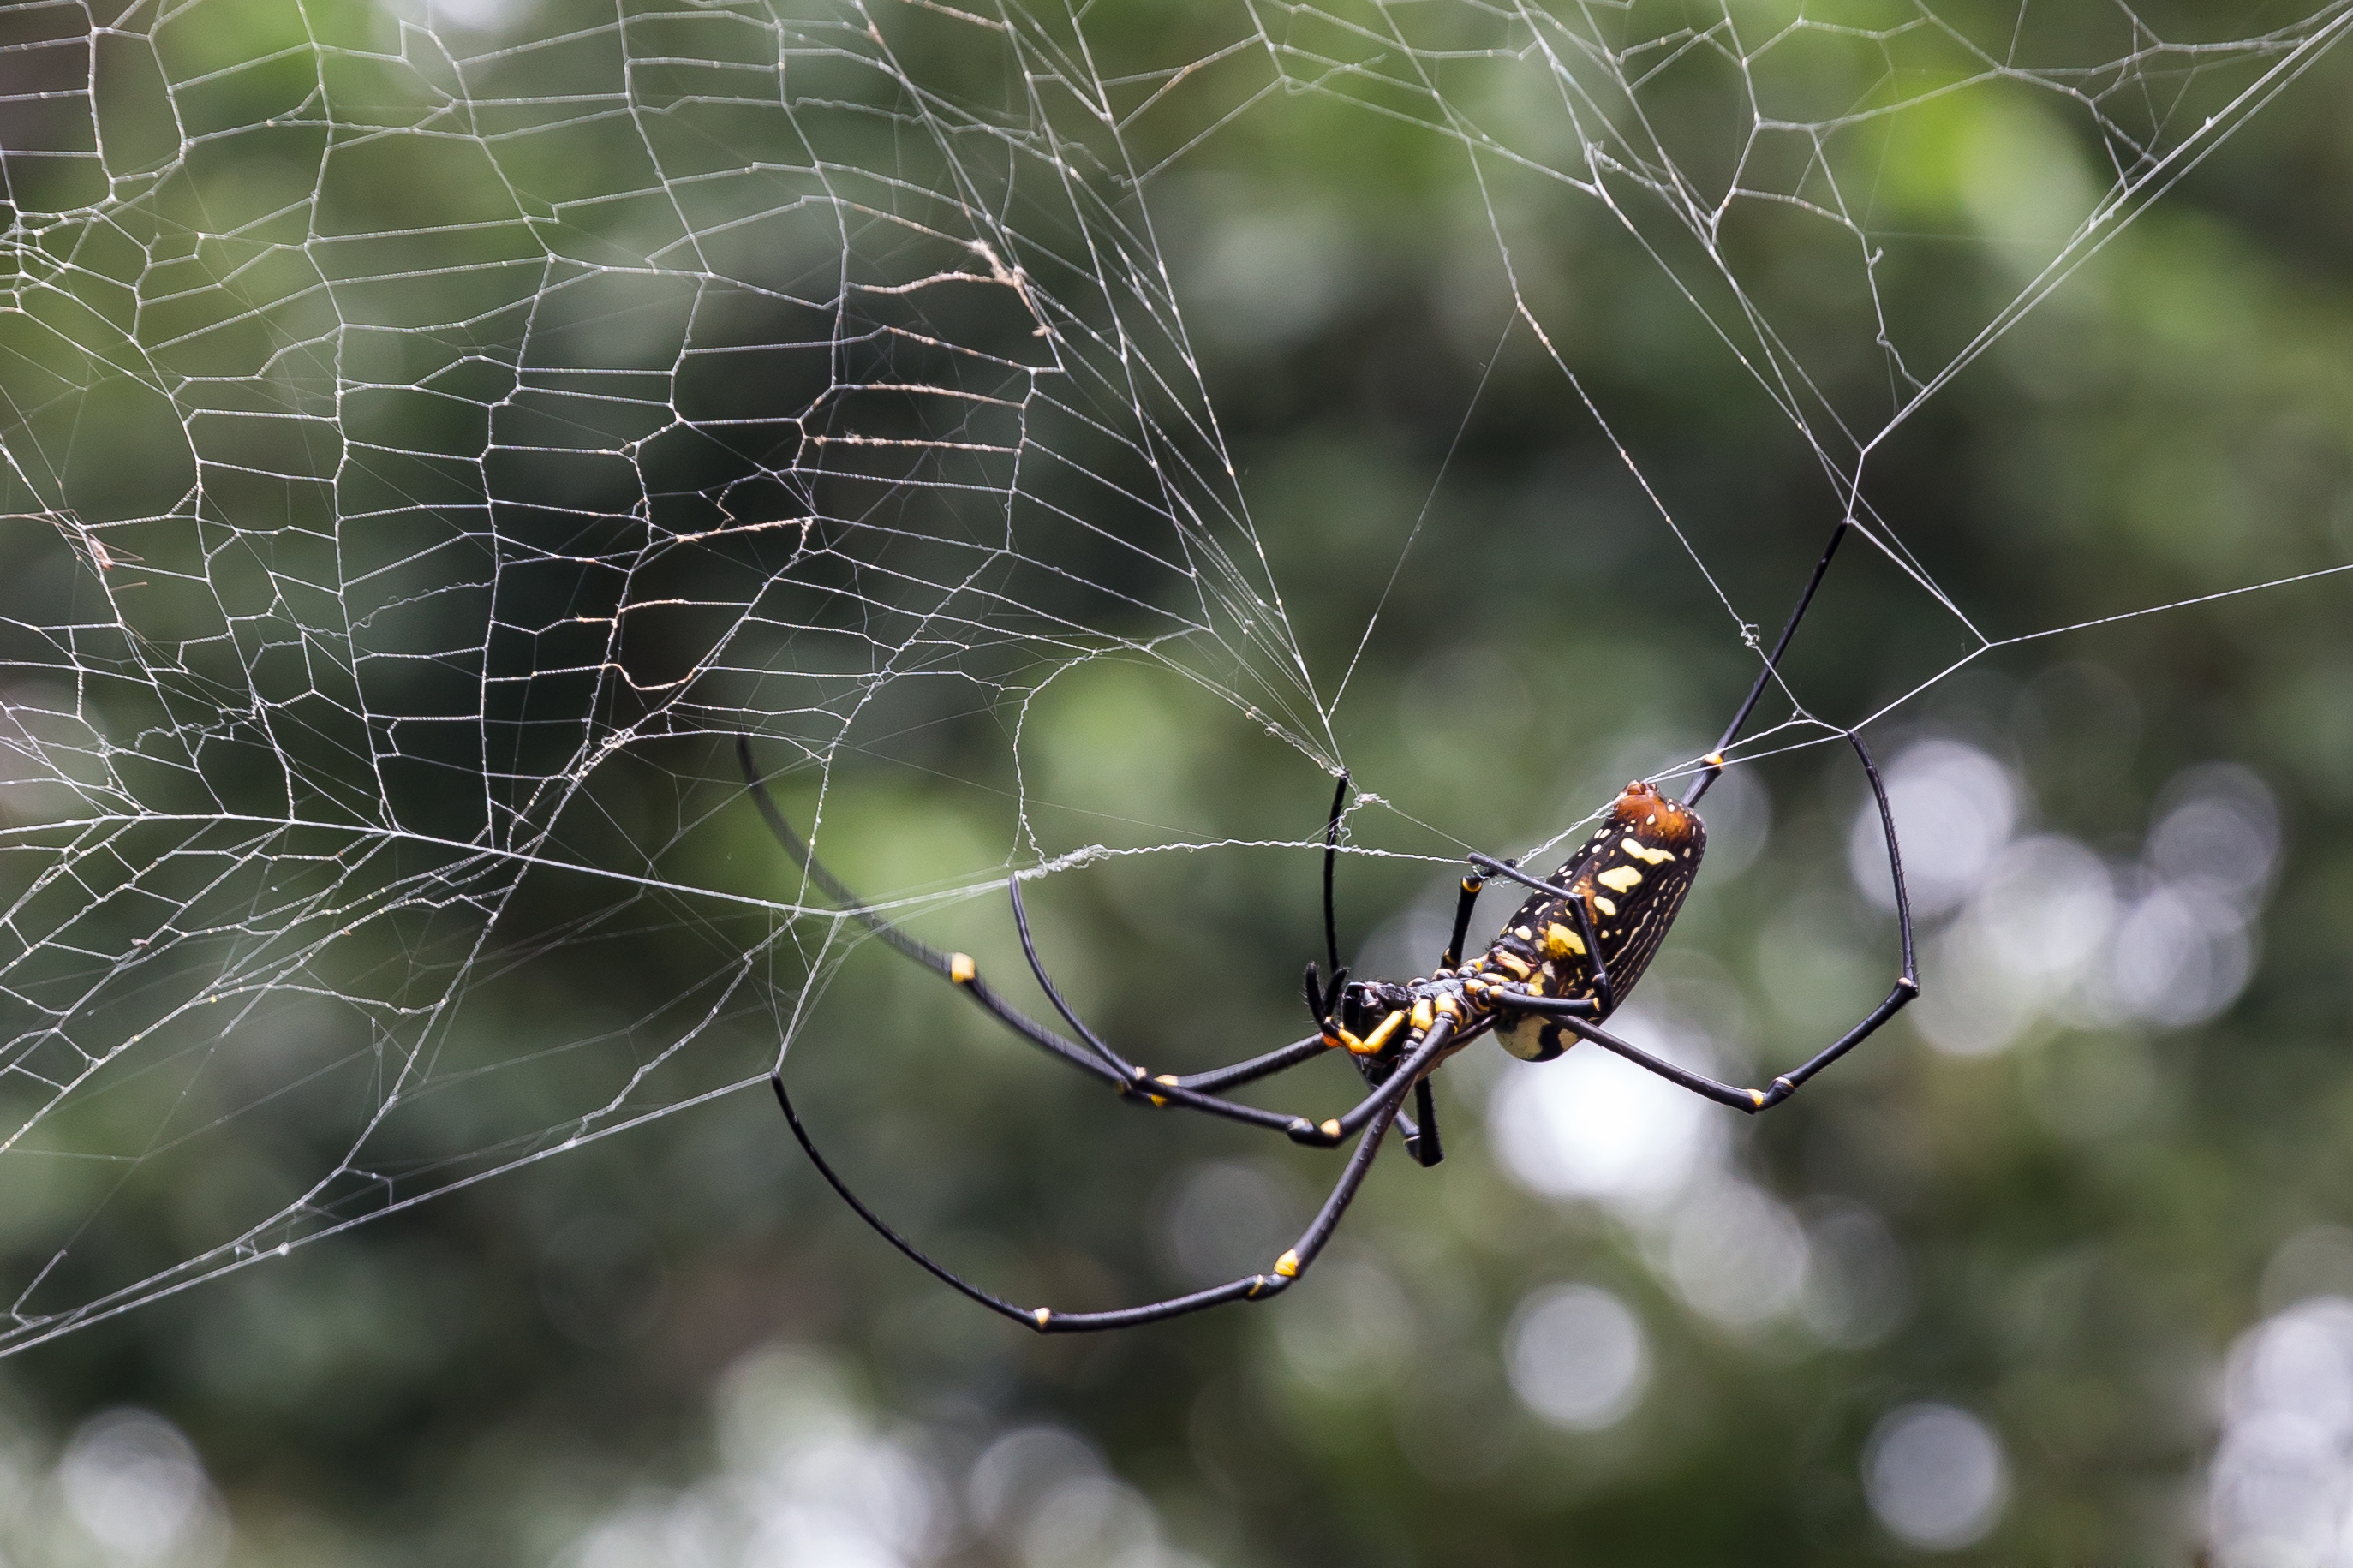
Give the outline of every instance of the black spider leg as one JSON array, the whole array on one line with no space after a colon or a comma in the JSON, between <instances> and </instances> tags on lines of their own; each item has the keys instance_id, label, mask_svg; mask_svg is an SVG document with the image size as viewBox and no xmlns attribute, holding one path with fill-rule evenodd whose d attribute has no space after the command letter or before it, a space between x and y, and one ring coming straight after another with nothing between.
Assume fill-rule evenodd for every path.
<instances>
[{"instance_id":1,"label":"black spider leg","mask_svg":"<svg viewBox=\"0 0 2353 1568\"><path fill-rule=\"evenodd\" d=\"M1501 861L1475 853L1468 857L1473 865L1489 874L1502 876L1549 895L1567 899L1593 968L1593 983L1599 1003L1599 1016L1614 1011L1614 991L1583 899L1571 890L1577 876L1583 871L1586 857L1582 857L1562 870L1560 882L1547 882L1532 877L1507 861Z\"/></svg>"},{"instance_id":2,"label":"black spider leg","mask_svg":"<svg viewBox=\"0 0 2353 1568\"><path fill-rule=\"evenodd\" d=\"M1325 833L1325 848L1323 868L1323 905L1328 968L1336 977L1341 968L1337 955L1336 923L1335 906L1335 878L1338 837L1346 797L1350 785L1350 775L1344 770L1338 776Z\"/></svg>"},{"instance_id":3,"label":"black spider leg","mask_svg":"<svg viewBox=\"0 0 2353 1568\"><path fill-rule=\"evenodd\" d=\"M1473 909L1483 887L1483 879L1475 872L1465 876L1461 881L1450 941L1441 961L1441 967L1451 969L1458 967L1461 962L1463 947Z\"/></svg>"},{"instance_id":4,"label":"black spider leg","mask_svg":"<svg viewBox=\"0 0 2353 1568\"><path fill-rule=\"evenodd\" d=\"M1344 1044L1331 1020L1348 973L1338 960L1335 883L1339 833L1352 780L1345 770L1338 776L1325 829L1323 870L1323 910L1329 981L1319 992L1317 969L1311 961L1303 978L1305 1001L1321 1034L1319 1044L1327 1048ZM1427 1169L1443 1159L1436 1129L1434 1098L1427 1080L1417 1085L1415 1114L1398 1114L1396 1121L1408 1153ZM1315 1055L1303 1043L1207 1077L1216 1079L1218 1088L1243 1080L1228 1075L1249 1068L1252 1077L1263 1076ZM1466 880L1466 898L1459 904L1454 937L1443 963L1450 968L1456 964L1476 887ZM1369 1085L1377 1088L1387 1079L1361 1057L1356 1062ZM1187 1087L1208 1087L1188 1077L1177 1080Z\"/></svg>"},{"instance_id":5,"label":"black spider leg","mask_svg":"<svg viewBox=\"0 0 2353 1568\"><path fill-rule=\"evenodd\" d=\"M1141 1093L1198 1107L1198 1101L1159 1092L1168 1087L1199 1095L1269 1077L1315 1058L1340 1045L1329 1020L1348 972L1336 963L1336 928L1333 894L1338 830L1350 781L1345 772L1338 782L1326 827L1324 871L1324 913L1327 955L1333 963L1331 982L1318 995L1316 970L1311 962L1302 978L1307 1002L1319 1025L1319 1035L1221 1069L1184 1077L1155 1076L1120 1057L1067 1003L1049 975L1035 947L1017 878L1008 884L1018 931L1034 977L1060 1016L1123 1081L1145 1085ZM1415 1118L1396 1117L1408 1152L1426 1169L1440 1163L1444 1155L1435 1130L1434 1093L1426 1080L1417 1084ZM1388 1080L1388 1071L1369 1058L1356 1058L1369 1088L1377 1089ZM1454 945L1458 950L1477 887L1466 879L1466 894L1458 910Z\"/></svg>"},{"instance_id":6,"label":"black spider leg","mask_svg":"<svg viewBox=\"0 0 2353 1568\"><path fill-rule=\"evenodd\" d=\"M1434 1091L1427 1077L1415 1085L1415 1111L1410 1118L1400 1110L1396 1120L1407 1152L1420 1167L1430 1168L1442 1162L1443 1152L1437 1128ZM1352 1058L1366 1082L1376 1090L1388 1083L1402 1064L1384 1057L1358 1057Z\"/></svg>"},{"instance_id":7,"label":"black spider leg","mask_svg":"<svg viewBox=\"0 0 2353 1568\"><path fill-rule=\"evenodd\" d=\"M1349 972L1339 963L1337 951L1335 898L1335 894L1338 837L1351 777L1344 771L1338 776L1324 833L1324 852L1323 861L1323 910L1329 981L1319 985L1319 971L1312 960L1306 966L1303 977L1303 988L1309 1013L1318 1027L1322 1041L1327 1047L1338 1047L1345 1043L1332 1020Z\"/></svg>"},{"instance_id":8,"label":"black spider leg","mask_svg":"<svg viewBox=\"0 0 2353 1568\"><path fill-rule=\"evenodd\" d=\"M1852 523L1843 519L1836 525L1805 589L1784 626L1772 651L1728 726L1705 761L1706 766L1687 795L1684 804L1694 807L1721 773L1725 765L1724 752L1733 743L1762 697L1823 578L1839 546Z\"/></svg>"},{"instance_id":9,"label":"black spider leg","mask_svg":"<svg viewBox=\"0 0 2353 1568\"><path fill-rule=\"evenodd\" d=\"M1391 1122L1396 1119L1408 1081L1419 1082L1446 1047L1453 1029L1453 1019L1442 1016L1402 1065L1393 1085L1367 1100L1371 1111L1361 1124L1363 1136L1322 1207L1297 1242L1275 1264L1271 1273L1248 1275L1221 1286L1136 1307L1088 1313L1057 1312L1049 1308L1022 1309L953 1273L901 1236L861 1201L825 1160L795 1110L779 1073L772 1075L772 1086L796 1139L824 1178L863 1221L928 1273L981 1305L1043 1333L1097 1331L1163 1321L1236 1300L1263 1300L1282 1292L1315 1260L1357 1194Z\"/></svg>"},{"instance_id":10,"label":"black spider leg","mask_svg":"<svg viewBox=\"0 0 2353 1568\"><path fill-rule=\"evenodd\" d=\"M1444 1155L1438 1125L1432 1085L1429 1078L1425 1077L1416 1083L1413 1124L1406 1132L1406 1147L1416 1162L1426 1169L1442 1162Z\"/></svg>"},{"instance_id":11,"label":"black spider leg","mask_svg":"<svg viewBox=\"0 0 2353 1568\"><path fill-rule=\"evenodd\" d=\"M1046 976L1032 948L1029 952L1033 970L1058 1008L1089 1039L1085 1049L1039 1025L1001 998L978 975L976 966L966 954L944 955L881 919L820 862L793 831L766 790L750 752L749 737L738 736L738 754L755 804L773 834L804 872L848 913L902 953L947 978L1008 1028L1053 1055L1109 1082L1137 1103L1181 1105L1245 1124L1282 1131L1294 1142L1311 1147L1335 1148L1364 1124L1379 1100L1378 1092L1369 1094L1340 1117L1321 1121L1240 1104L1190 1088L1173 1076L1151 1076L1142 1068L1127 1062L1077 1021ZM1325 1047L1322 1036L1219 1071L1263 1076L1318 1054ZM1018 921L1026 930L1017 878L1009 881Z\"/></svg>"},{"instance_id":12,"label":"black spider leg","mask_svg":"<svg viewBox=\"0 0 2353 1568\"><path fill-rule=\"evenodd\" d=\"M1043 1027L1007 1003L977 974L976 968L965 955L944 955L875 915L858 896L819 862L790 826L766 790L751 754L748 737L738 736L738 753L755 805L775 837L803 872L842 910L899 952L948 979L993 1016L1024 1038L1072 1065L1107 1081L1126 1096L1143 1069L1114 1067L1115 1055L1092 1037L1085 1049ZM1314 1124L1307 1120L1217 1100L1171 1084L1152 1084L1151 1094L1172 1101L1192 1103L1238 1121L1282 1131L1303 1142L1314 1142Z\"/></svg>"},{"instance_id":13,"label":"black spider leg","mask_svg":"<svg viewBox=\"0 0 2353 1568\"><path fill-rule=\"evenodd\" d=\"M1365 1103L1371 1112L1361 1124L1362 1136L1320 1210L1298 1240L1276 1261L1271 1273L1246 1276L1216 1288L1138 1307L1088 1313L1060 1313L1040 1308L1029 1314L1034 1326L1045 1333L1097 1331L1163 1321L1233 1300L1263 1300L1287 1288L1314 1263L1356 1196L1391 1123L1398 1119L1408 1082L1418 1084L1447 1047L1455 1024L1442 1015L1400 1065L1391 1082Z\"/></svg>"},{"instance_id":14,"label":"black spider leg","mask_svg":"<svg viewBox=\"0 0 2353 1568\"><path fill-rule=\"evenodd\" d=\"M1444 1151L1438 1125L1433 1085L1427 1077L1416 1084L1414 1110L1409 1118L1401 1113L1397 1120L1407 1152L1423 1168L1431 1168L1443 1161ZM1472 914L1483 886L1483 879L1474 871L1462 879L1450 939L1440 967L1448 971L1459 967Z\"/></svg>"},{"instance_id":15,"label":"black spider leg","mask_svg":"<svg viewBox=\"0 0 2353 1568\"><path fill-rule=\"evenodd\" d=\"M1313 1127L1305 1119L1240 1105L1207 1092L1199 1079L1209 1079L1215 1087L1225 1087L1269 1076L1320 1056L1335 1043L1322 1033L1269 1053L1192 1079L1154 1074L1121 1057L1085 1023L1065 1001L1045 970L1031 936L1017 878L1008 881L1016 924L1032 973L1056 1010L1112 1071L1117 1082L1149 1100L1188 1107L1258 1125L1279 1126L1297 1139Z\"/></svg>"},{"instance_id":16,"label":"black spider leg","mask_svg":"<svg viewBox=\"0 0 2353 1568\"><path fill-rule=\"evenodd\" d=\"M1324 926L1330 978L1325 982L1312 959L1304 968L1302 984L1307 1010L1319 1029L1318 1045L1328 1049L1345 1043L1331 1021L1350 972L1338 962L1335 888L1338 837L1351 780L1345 770L1338 776L1325 826L1322 882ZM1180 1078L1178 1081L1188 1087L1204 1087L1197 1079L1213 1079L1219 1088L1250 1079L1313 1058L1318 1052L1308 1049L1309 1042L1303 1041L1260 1058L1208 1073Z\"/></svg>"},{"instance_id":17,"label":"black spider leg","mask_svg":"<svg viewBox=\"0 0 2353 1568\"><path fill-rule=\"evenodd\" d=\"M1311 963L1304 977L1308 1002L1319 1026L1319 1034L1252 1058L1198 1075L1159 1077L1146 1094L1155 1093L1158 1087L1172 1087L1195 1095L1205 1095L1271 1076L1316 1058L1341 1043L1330 1028L1329 1017L1347 973L1336 961L1336 931L1333 898L1338 830L1349 784L1348 774L1340 774L1326 826L1324 883L1325 935L1333 966L1332 982L1318 998L1315 967ZM1057 1012L1123 1083L1139 1083L1151 1077L1144 1068L1124 1059L1087 1025L1066 1002L1046 970L1034 944L1017 877L1009 879L1008 888L1017 930L1033 975ZM1195 1104L1194 1100L1176 1100L1178 1103Z\"/></svg>"},{"instance_id":18,"label":"black spider leg","mask_svg":"<svg viewBox=\"0 0 2353 1568\"><path fill-rule=\"evenodd\" d=\"M1504 992L1491 993L1490 1003L1498 1009L1535 1013L1556 1018L1567 1029L1704 1098L1751 1113L1769 1109L1788 1099L1806 1082L1869 1037L1919 994L1912 919L1901 866L1897 835L1884 785L1862 737L1849 731L1847 737L1857 752L1871 784L1884 832L1898 913L1903 962L1902 972L1887 997L1849 1032L1792 1072L1777 1077L1767 1090L1731 1086L1683 1068L1591 1024L1592 1003L1535 998Z\"/></svg>"},{"instance_id":19,"label":"black spider leg","mask_svg":"<svg viewBox=\"0 0 2353 1568\"><path fill-rule=\"evenodd\" d=\"M1031 972L1056 1011L1096 1056L1124 1083L1147 1076L1142 1068L1129 1063L1099 1037L1068 1004L1045 971L1033 940L1019 888L1019 875L1008 877L1008 887L1018 934Z\"/></svg>"},{"instance_id":20,"label":"black spider leg","mask_svg":"<svg viewBox=\"0 0 2353 1568\"><path fill-rule=\"evenodd\" d=\"M771 832L802 872L847 913L902 954L948 978L998 1020L1039 1047L1124 1089L1125 1084L1113 1069L1081 1048L1035 1024L1003 1001L976 974L961 975L950 959L872 913L861 900L822 864L793 830L768 793L752 755L749 736L738 735L737 751L753 801Z\"/></svg>"}]
</instances>

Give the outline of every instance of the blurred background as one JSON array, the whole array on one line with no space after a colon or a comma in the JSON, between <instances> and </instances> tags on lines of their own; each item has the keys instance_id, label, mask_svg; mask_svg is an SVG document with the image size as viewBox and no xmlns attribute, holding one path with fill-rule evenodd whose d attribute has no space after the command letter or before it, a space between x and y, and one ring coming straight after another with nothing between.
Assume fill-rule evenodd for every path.
<instances>
[{"instance_id":1,"label":"blurred background","mask_svg":"<svg viewBox=\"0 0 2353 1568\"><path fill-rule=\"evenodd\" d=\"M0 162L8 220L0 331L0 870L6 910L0 1101L0 1552L35 1563L1106 1566L1870 1561L2353 1563L2353 68L2339 6L1644 4L1596 16L1443 5L803 6L206 0L175 8L25 3L0 13ZM1547 856L1630 777L1675 782L1728 719L1837 521L1858 521L1708 816L1707 865L1622 1026L1687 1066L1760 1083L1833 1038L1883 995L1899 957L1876 817L1835 725L1867 724L1903 830L1926 997L1772 1118L1739 1120L1588 1048L1536 1068L1475 1046L1439 1079L1444 1164L1385 1154L1324 1260L1283 1299L1116 1336L1039 1340L943 1289L857 1223L794 1149L763 1079L780 1060L828 1155L894 1224L992 1290L1073 1310L1137 1302L1263 1268L1313 1214L1335 1162L1240 1129L1134 1110L1025 1047L804 887L744 798L733 737L751 733L785 809L846 882L1037 1010L1003 892L1018 869L1042 952L1075 1006L1155 1070L1197 1070L1298 1037L1334 772L1352 773L1337 934L1358 975L1410 976L1438 960L1464 850ZM1253 1093L1283 1109L1344 1104L1354 1075L1321 1062Z\"/></svg>"}]
</instances>

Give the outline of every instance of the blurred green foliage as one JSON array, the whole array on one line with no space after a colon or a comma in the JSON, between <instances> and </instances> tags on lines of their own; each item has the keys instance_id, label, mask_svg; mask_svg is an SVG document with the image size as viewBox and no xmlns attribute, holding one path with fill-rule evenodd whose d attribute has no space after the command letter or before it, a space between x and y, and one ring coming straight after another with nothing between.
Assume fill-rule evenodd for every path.
<instances>
[{"instance_id":1,"label":"blurred green foliage","mask_svg":"<svg viewBox=\"0 0 2353 1568\"><path fill-rule=\"evenodd\" d=\"M990 877L1093 845L1195 849L1098 858L1027 886L1031 918L1072 1003L1155 1067L1197 1068L1293 1037L1298 967L1320 951L1315 854L1339 760L1368 799L1341 862L1344 954L1428 965L1465 845L1514 854L1568 830L1627 779L1704 751L1755 672L1737 620L1770 632L1840 513L1838 428L1880 432L1926 374L2016 297L2111 176L2073 105L1997 83L1914 103L1947 66L1820 38L1772 82L1822 117L1904 100L1884 132L1840 143L1890 247L1864 289L1853 235L1783 204L1738 205L1719 237L1812 387L1797 395L1828 464L1726 339L1741 305L1538 163L1483 157L1342 95L1274 91L1246 24L1194 5L1088 13L1061 82L1007 70L991 32L937 6L873 14L904 79L1013 125L1020 91L1206 61L1182 108L1124 127L1199 387L1168 402L1213 413L1282 613L1172 663L1141 647L1195 612L1175 574L1082 526L1024 536L1009 601L1069 638L1068 668L949 625L935 645L854 598L860 571L923 577L959 559L937 542L1009 525L975 495L828 470L818 503L840 515L912 521L905 537L837 579L797 578L797 633L712 672L730 595L786 547L664 561L614 653L612 589L593 565L647 521L716 530L790 512L760 489L788 457L726 429L813 390L805 359L754 352L631 370L646 345L817 343L847 384L887 359L792 302L841 258L765 220L810 159L883 202L894 183L927 197L958 175L907 101L839 57L796 55L791 93L891 113L730 118L744 76L777 71L777 36L729 12L408 17L361 5L210 1L129 17L76 58L101 74L90 158L22 156L69 145L73 106L14 97L5 314L12 707L65 710L125 753L154 755L192 712L218 722L184 758L134 779L143 813L218 816L219 889L249 909L302 895L361 932L292 967L215 1045L73 1100L0 1165L10 1279L95 1295L218 1247L337 1165L382 1103L404 1010L470 973L428 1089L370 1137L387 1207L408 1192L520 1166L17 1353L5 1364L18 1562L105 1561L41 1523L119 1406L160 1413L200 1455L225 1533L182 1544L236 1563L884 1562L828 1545L812 1498L830 1486L934 1524L900 1542L909 1561L1248 1564L1875 1562L1907 1549L1866 1498L1872 1437L1919 1403L1967 1410L2000 1439L2007 1501L1986 1561L2184 1561L2205 1532L2224 1356L2353 1212L2353 586L2327 578L1996 648L1981 644L2216 594L2353 558L2353 56L2326 55L1877 445L1869 511L1945 597L1851 541L1787 667L1810 710L1859 722L1883 757L1956 739L1991 757L2017 788L2016 833L2064 835L2123 867L2201 763L2250 769L2275 802L2283 845L2243 995L2179 1027L2034 1013L2003 1048L1939 1050L1905 1018L1786 1110L1755 1124L1709 1124L1723 1177L1831 1254L1860 1234L1879 1317L1810 1320L1795 1306L1741 1323L1694 1305L1669 1224L1605 1201L1543 1194L1497 1157L1487 1105L1508 1075L1482 1045L1440 1079L1449 1160L1384 1161L1327 1262L1280 1301L1116 1337L1039 1341L939 1289L841 1209L791 1146L758 1076L777 1048L839 1165L950 1265L1020 1300L1082 1307L1145 1300L1296 1224L1331 1166L1182 1117L1139 1115L1020 1048L945 986L868 942L804 975L828 926L771 915L788 869L730 777L726 735L761 734L789 812L855 887L894 899L979 888L923 906L914 929L1019 974L1012 921ZM1865 798L1851 756L1797 748L1740 772L1753 860L1704 874L1643 996L1710 1037L1728 1071L1779 1070L1865 1011L1894 963L1894 921L1859 890L1847 841ZM1633 1311L1648 1380L1623 1417L1588 1432L1545 1422L1513 1391L1513 1316L1534 1291L1599 1286ZM1137 484L1130 432L1072 417L1022 485L1049 511L1096 518ZM1751 122L1703 49L1656 80L1661 141L1702 188ZM164 1020L240 963L234 921L102 997L112 1016ZM639 731L559 816L546 809L585 722L599 735L657 714L683 671L719 689L687 719ZM1445 90L1495 121L1545 132L1545 84L1522 60L1465 58ZM1028 364L1031 321L1006 289L931 302L931 327ZM1028 265L1058 299L1085 300L1066 213L1021 199L1003 217L1040 238ZM2135 46L2097 6L2036 8L2052 58L2122 59ZM46 940L101 974L134 973L125 910ZM538 402L514 344L558 344L603 404ZM389 824L412 842L363 853L332 834L268 837L272 814ZM89 30L79 9L28 5L8 26L22 60ZM926 276L954 247L844 238L878 278ZM525 820L545 860L510 889L479 851ZM1011 1498L1038 1475L1094 1479L1060 1524ZM772 1555L708 1545L772 1493ZM1339 1103L1348 1075L1314 1067L1268 1101ZM143 828L120 842L124 877L193 841ZM55 523L62 496L121 562L107 574ZM308 627L362 626L372 657L336 668ZM922 647L921 678L863 683L878 647ZM1819 199L1821 171L1751 169L1753 184ZM1326 710L1267 673L1294 644ZM881 406L868 426L943 437L920 409ZM21 971L25 1006L89 973ZM680 276L782 279L776 291L697 289ZM2010 10L1936 7L1958 28L2010 26ZM575 41L502 54L499 24ZM12 847L68 813L13 807ZM571 95L611 90L626 48L627 99L581 113ZM1261 8L1303 50L1314 17Z\"/></svg>"}]
</instances>

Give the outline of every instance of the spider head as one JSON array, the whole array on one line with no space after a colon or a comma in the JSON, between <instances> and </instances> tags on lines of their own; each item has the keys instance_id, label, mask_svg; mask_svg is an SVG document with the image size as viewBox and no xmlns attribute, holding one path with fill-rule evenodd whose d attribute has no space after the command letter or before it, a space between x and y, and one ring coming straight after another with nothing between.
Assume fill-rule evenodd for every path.
<instances>
[{"instance_id":1,"label":"spider head","mask_svg":"<svg viewBox=\"0 0 2353 1568\"><path fill-rule=\"evenodd\" d=\"M1376 1028L1393 1012L1413 1006L1412 994L1404 985L1389 982L1366 981L1350 983L1342 989L1335 1021L1353 1035L1362 1037Z\"/></svg>"}]
</instances>

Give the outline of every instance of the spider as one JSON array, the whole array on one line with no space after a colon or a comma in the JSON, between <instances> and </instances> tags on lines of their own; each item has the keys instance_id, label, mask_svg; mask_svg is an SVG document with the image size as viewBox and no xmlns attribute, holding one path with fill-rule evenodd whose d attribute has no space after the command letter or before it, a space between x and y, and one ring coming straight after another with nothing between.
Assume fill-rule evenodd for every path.
<instances>
[{"instance_id":1,"label":"spider","mask_svg":"<svg viewBox=\"0 0 2353 1568\"><path fill-rule=\"evenodd\" d=\"M1642 975L1680 910L1704 852L1705 828L1695 809L1774 674L1849 525L1841 521L1751 689L1681 803L1638 779L1601 814L1600 826L1550 878L1536 879L1505 860L1471 854L1445 954L1430 974L1402 982L1351 980L1338 963L1333 876L1349 778L1340 774L1325 831L1323 889L1328 980L1310 962L1303 985L1316 1033L1259 1057L1190 1076L1157 1075L1123 1057L1076 1015L1050 979L1032 940L1017 876L1008 879L1013 916L1030 970L1075 1043L1015 1009L982 979L969 955L939 952L883 921L812 855L770 797L744 735L737 753L755 807L801 871L843 910L900 952L947 979L1010 1030L1141 1106L1178 1107L1283 1133L1299 1144L1325 1149L1356 1143L1314 1221L1268 1271L1140 1306L1084 1313L1013 1304L951 1271L899 1234L860 1199L818 1150L776 1071L770 1081L791 1131L821 1175L865 1222L920 1267L979 1304L1043 1333L1096 1331L1157 1321L1230 1302L1271 1300L1302 1276L1329 1240L1393 1125L1418 1164L1433 1167L1442 1157L1430 1076L1449 1057L1490 1032L1511 1055L1542 1063L1587 1040L1712 1101L1753 1114L1779 1105L1921 994L1897 835L1883 783L1861 735L1842 730L1866 773L1884 834L1899 923L1903 969L1886 998L1841 1037L1763 1090L1732 1086L1677 1066L1601 1027ZM1240 1104L1224 1093L1336 1050L1354 1060L1368 1092L1343 1114L1320 1120ZM1531 891L1493 944L1465 963L1461 956L1476 900L1490 878L1519 883Z\"/></svg>"}]
</instances>

